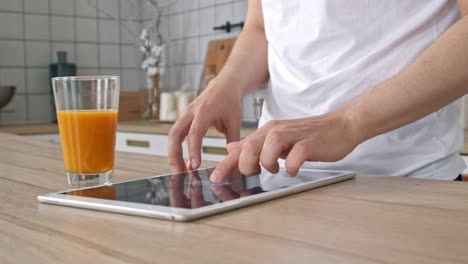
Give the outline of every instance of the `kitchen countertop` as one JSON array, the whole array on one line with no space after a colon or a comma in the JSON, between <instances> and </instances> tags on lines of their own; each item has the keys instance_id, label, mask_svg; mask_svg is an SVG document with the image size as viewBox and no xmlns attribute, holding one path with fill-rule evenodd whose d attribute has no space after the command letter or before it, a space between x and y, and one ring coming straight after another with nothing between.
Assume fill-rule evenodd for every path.
<instances>
[{"instance_id":1,"label":"kitchen countertop","mask_svg":"<svg viewBox=\"0 0 468 264\"><path fill-rule=\"evenodd\" d=\"M145 133L158 134L168 134L173 124L167 123L159 123L139 120L137 121L127 121L119 122L118 127L118 131L123 132ZM48 134L54 133L58 133L58 128L57 124L32 124L30 125L0 125L0 131L20 135ZM214 128L210 128L207 132L206 136L211 137L215 137L220 138L225 136L220 133ZM240 134L243 139L255 130L255 128L241 128Z\"/></svg>"},{"instance_id":2,"label":"kitchen countertop","mask_svg":"<svg viewBox=\"0 0 468 264\"><path fill-rule=\"evenodd\" d=\"M127 121L119 122L118 131L123 132L143 133L160 134L168 134L172 126L170 123L159 123L139 120L137 121ZM20 135L49 134L58 133L58 128L57 124L32 124L30 125L0 125L0 132L5 132ZM210 128L207 132L206 136L211 137L221 138L225 137L214 128ZM460 152L463 154L468 155L468 129L464 129L464 143L465 141L464 149ZM242 139L255 131L255 128L241 128L240 134Z\"/></svg>"},{"instance_id":3,"label":"kitchen countertop","mask_svg":"<svg viewBox=\"0 0 468 264\"><path fill-rule=\"evenodd\" d=\"M448 181L425 180L394 177L357 175L356 179L187 223L181 223L50 205L39 203L35 198L40 194L68 189L66 183L59 145L44 141L0 132L0 256L2 263L152 263L292 263L467 263L468 254L468 184ZM119 181L168 172L167 160L162 157L117 152L115 174L115 179ZM203 166L214 166L205 162Z\"/></svg>"}]
</instances>

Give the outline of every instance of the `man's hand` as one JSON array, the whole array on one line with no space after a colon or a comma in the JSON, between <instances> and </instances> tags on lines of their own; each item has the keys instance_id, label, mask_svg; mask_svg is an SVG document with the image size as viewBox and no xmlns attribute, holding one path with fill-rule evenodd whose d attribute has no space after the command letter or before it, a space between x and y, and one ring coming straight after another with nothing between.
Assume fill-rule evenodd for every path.
<instances>
[{"instance_id":1,"label":"man's hand","mask_svg":"<svg viewBox=\"0 0 468 264\"><path fill-rule=\"evenodd\" d=\"M228 142L237 141L240 137L240 113L241 96L226 93L222 87L216 87L216 80L213 80L208 88L191 104L185 109L170 131L169 136L169 161L173 171L178 172L186 170L182 154L182 141L187 140L190 158L190 162L192 169L197 169L201 163L201 154L202 140L207 131L210 126L214 125L219 132L224 133Z\"/></svg>"},{"instance_id":2,"label":"man's hand","mask_svg":"<svg viewBox=\"0 0 468 264\"><path fill-rule=\"evenodd\" d=\"M189 186L184 194L184 185L185 179L184 174L175 174L170 177L169 184L169 198L171 207L186 208L197 208L205 206L212 203L206 201L203 195L203 186L200 178L197 171L189 171Z\"/></svg>"},{"instance_id":3,"label":"man's hand","mask_svg":"<svg viewBox=\"0 0 468 264\"><path fill-rule=\"evenodd\" d=\"M321 116L290 120L284 120L272 121L266 124L250 135L242 141L229 144L228 149L229 153L225 159L217 166L211 177L212 182L219 182L224 180L237 169L244 175L253 175L260 173L260 164L270 172L275 173L279 171L278 159L282 158L286 159L286 168L288 173L293 176L297 175L299 169L305 161L318 161L331 162L340 160L347 156L361 141L349 124L344 113L340 112L335 112Z\"/></svg>"},{"instance_id":4,"label":"man's hand","mask_svg":"<svg viewBox=\"0 0 468 264\"><path fill-rule=\"evenodd\" d=\"M211 125L215 125L218 130L226 135L227 142L238 141L240 137L240 106L242 96L255 90L269 78L267 58L268 43L265 36L261 0L250 0L248 4L248 10L244 28L237 39L229 58L219 74L209 84L207 89L182 113L169 133L169 161L174 173L186 170L182 154L182 143L186 138L188 143L191 167L196 170L200 165L201 161L200 155L203 136Z\"/></svg>"}]
</instances>

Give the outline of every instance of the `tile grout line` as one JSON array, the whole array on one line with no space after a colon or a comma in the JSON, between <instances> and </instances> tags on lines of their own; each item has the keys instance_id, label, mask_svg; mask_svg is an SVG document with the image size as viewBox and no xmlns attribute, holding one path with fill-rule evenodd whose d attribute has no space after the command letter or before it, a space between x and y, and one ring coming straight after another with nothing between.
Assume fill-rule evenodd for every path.
<instances>
[{"instance_id":1,"label":"tile grout line","mask_svg":"<svg viewBox=\"0 0 468 264\"><path fill-rule=\"evenodd\" d=\"M119 2L117 3L118 13L118 21L119 21L117 25L118 29L118 33L119 51L119 68L120 86L120 90L122 87L122 75L123 69L122 71L123 61L123 57L122 59L123 52L121 42L122 42L121 25L120 23L122 23L122 1L120 0L115 0Z\"/></svg>"},{"instance_id":2,"label":"tile grout line","mask_svg":"<svg viewBox=\"0 0 468 264\"><path fill-rule=\"evenodd\" d=\"M75 62L74 60L75 66L75 75L79 76L78 71L78 66L77 68L78 62L77 64L78 57L77 52L78 54L78 50L77 46L78 44L77 19L76 15L77 9L77 1L75 0L73 0L73 7L74 5L73 15L74 21L73 19L74 35L74 39L73 43L74 47L74 52Z\"/></svg>"},{"instance_id":3,"label":"tile grout line","mask_svg":"<svg viewBox=\"0 0 468 264\"><path fill-rule=\"evenodd\" d=\"M95 41L97 42L89 41L77 41L77 42L85 44L97 44L101 43L107 45L119 45L119 43L117 42L101 42ZM0 41L23 41L23 39L19 38L4 38L0 37ZM43 39L28 39L28 42L36 42L41 43L41 42L45 43L49 42L49 40ZM54 42L59 42L64 43L71 44L75 43L75 41L67 40L57 40ZM123 43L120 45L127 46L134 46L134 44L132 43Z\"/></svg>"},{"instance_id":4,"label":"tile grout line","mask_svg":"<svg viewBox=\"0 0 468 264\"><path fill-rule=\"evenodd\" d=\"M99 12L99 4L101 0L96 0L96 20L97 26L96 30L97 34L96 38L97 42L97 64L97 69L99 76L101 73L101 63L100 48L101 46L99 36L100 38L100 22L101 18Z\"/></svg>"},{"instance_id":5,"label":"tile grout line","mask_svg":"<svg viewBox=\"0 0 468 264\"><path fill-rule=\"evenodd\" d=\"M53 63L54 59L53 60L54 53L53 55L52 40L52 21L51 12L52 14L51 0L48 0L48 12L49 10L48 17L48 22L49 29L48 27L49 33L49 55L50 63ZM49 104L50 110L49 108L50 121L52 121L54 113L52 113L54 107L51 105L55 103L53 96L53 92L51 89L52 85L50 77L50 69L48 69L48 77L49 83L48 81L49 99Z\"/></svg>"},{"instance_id":6,"label":"tile grout line","mask_svg":"<svg viewBox=\"0 0 468 264\"><path fill-rule=\"evenodd\" d=\"M46 16L52 16L68 18L70 16L56 13L50 13L52 12L47 13L35 12L29 12L23 11L25 12L20 11L4 10L0 10L0 14L2 13L15 14L19 14L19 15L23 14L27 15ZM95 17L83 15L76 15L77 18L90 19L95 19ZM112 18L102 17L102 20L106 20L110 21L113 20ZM139 22L142 19L130 19L133 21Z\"/></svg>"},{"instance_id":7,"label":"tile grout line","mask_svg":"<svg viewBox=\"0 0 468 264\"><path fill-rule=\"evenodd\" d=\"M21 9L22 17L22 24L23 30L22 35L23 39L22 39L24 51L24 70L25 90L25 103L26 117L26 121L32 121L30 120L29 107L29 97L28 93L29 89L29 82L27 76L28 71L26 67L28 66L27 63L27 47L26 36L26 32L25 5L25 0L22 0L22 11ZM49 11L50 9L50 4L49 6ZM48 0L49 3L50 0Z\"/></svg>"}]
</instances>

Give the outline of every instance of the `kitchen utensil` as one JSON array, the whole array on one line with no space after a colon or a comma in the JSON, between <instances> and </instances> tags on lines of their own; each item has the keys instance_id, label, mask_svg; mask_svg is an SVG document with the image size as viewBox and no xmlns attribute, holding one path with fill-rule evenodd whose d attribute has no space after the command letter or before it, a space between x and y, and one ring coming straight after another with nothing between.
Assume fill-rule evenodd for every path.
<instances>
[{"instance_id":1,"label":"kitchen utensil","mask_svg":"<svg viewBox=\"0 0 468 264\"><path fill-rule=\"evenodd\" d=\"M147 90L141 91L123 91L120 93L119 106L119 110L118 119L121 121L133 120L137 120L142 119L145 110L145 106L147 103Z\"/></svg>"},{"instance_id":2,"label":"kitchen utensil","mask_svg":"<svg viewBox=\"0 0 468 264\"><path fill-rule=\"evenodd\" d=\"M15 86L0 86L0 109L1 109L9 103L13 97L15 92Z\"/></svg>"},{"instance_id":3,"label":"kitchen utensil","mask_svg":"<svg viewBox=\"0 0 468 264\"><path fill-rule=\"evenodd\" d=\"M228 58L237 38L229 38L227 39L221 39L213 40L209 42L200 80L198 92L199 95L206 87L211 79L213 79L221 70L225 63Z\"/></svg>"}]
</instances>

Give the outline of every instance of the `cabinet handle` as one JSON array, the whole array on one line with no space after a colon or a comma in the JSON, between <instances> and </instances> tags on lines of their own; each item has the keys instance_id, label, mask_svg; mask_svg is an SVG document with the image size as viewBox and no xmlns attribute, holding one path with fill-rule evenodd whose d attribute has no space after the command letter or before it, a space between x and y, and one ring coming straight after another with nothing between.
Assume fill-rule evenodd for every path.
<instances>
[{"instance_id":1,"label":"cabinet handle","mask_svg":"<svg viewBox=\"0 0 468 264\"><path fill-rule=\"evenodd\" d=\"M228 153L227 149L223 147L217 147L207 146L203 146L202 148L202 152L205 154L223 155L227 155Z\"/></svg>"},{"instance_id":2,"label":"cabinet handle","mask_svg":"<svg viewBox=\"0 0 468 264\"><path fill-rule=\"evenodd\" d=\"M126 140L126 145L132 147L148 148L150 147L150 143L149 141L135 140Z\"/></svg>"}]
</instances>

